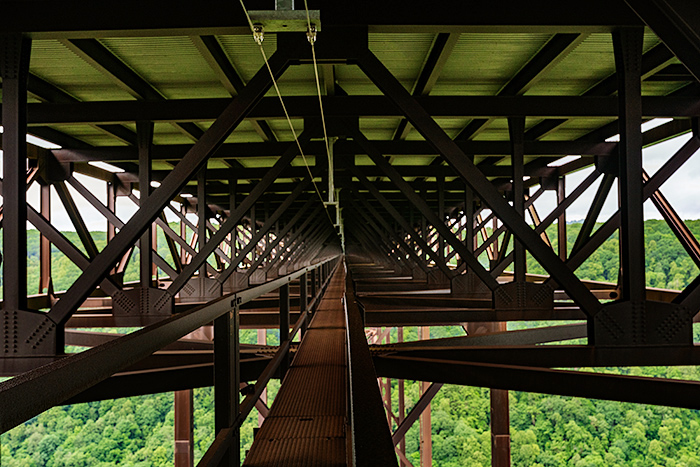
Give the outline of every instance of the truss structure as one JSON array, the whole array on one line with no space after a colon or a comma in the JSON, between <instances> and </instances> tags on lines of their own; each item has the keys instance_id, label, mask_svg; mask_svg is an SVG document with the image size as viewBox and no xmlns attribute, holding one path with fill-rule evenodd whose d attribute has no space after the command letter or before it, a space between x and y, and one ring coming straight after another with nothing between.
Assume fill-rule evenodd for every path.
<instances>
[{"instance_id":1,"label":"truss structure","mask_svg":"<svg viewBox=\"0 0 700 467\"><path fill-rule=\"evenodd\" d=\"M492 465L510 465L507 389L696 408L698 383L560 370L555 368L699 364L691 330L700 306L700 276L680 292L647 288L643 204L651 201L694 263L700 268L700 245L661 189L700 150L700 18L693 0L657 0L465 3L450 0L432 6L408 0L398 8L385 2L308 2L312 12L279 0L249 14L237 2L169 2L167 15L160 2L125 0L109 7L81 0L63 2L7 0L0 5L3 177L2 181L3 289L0 372L12 378L0 384L0 426L4 432L55 405L165 391L176 391L176 467L192 465L191 388L215 385L217 438L199 465L239 465L238 427L255 406L263 417L268 451L254 446L244 465L271 465L285 458L357 465L409 465L402 436L421 417L422 465L430 465L429 402L444 383L492 387ZM619 274L616 284L580 280L576 270L614 234L619 233ZM684 134L687 141L653 174L643 170L642 149ZM588 192L594 195L573 247L567 247L567 211ZM239 344L238 328L279 328L280 346ZM56 290L51 257L66 256L82 273L66 290ZM27 282L27 223L40 232L39 283ZM423 381L422 398L408 414L402 398L405 379ZM467 335L447 340L429 339L429 326L462 325ZM506 331L506 321L578 321L523 331ZM269 410L261 397L270 378L284 378L279 400ZM143 327L122 338L81 329L100 327ZM51 223L59 217L68 218L77 234L74 242ZM405 326L420 326L423 340L403 343ZM391 408L391 384L385 378L399 379L400 406ZM94 215L104 219L104 240L89 230ZM609 198L620 207L609 219L600 215ZM124 275L138 257L138 281L130 282ZM528 257L534 258L547 275L528 273ZM586 345L538 345L584 337ZM52 143L41 147L24 141L27 133ZM641 124L659 118L666 122L644 133ZM81 354L65 353L68 345L92 347ZM314 431L291 424L310 417ZM587 175L573 185L571 175L583 169ZM398 328L399 342L389 342L392 328ZM546 197L557 201L543 211Z\"/></svg>"}]
</instances>

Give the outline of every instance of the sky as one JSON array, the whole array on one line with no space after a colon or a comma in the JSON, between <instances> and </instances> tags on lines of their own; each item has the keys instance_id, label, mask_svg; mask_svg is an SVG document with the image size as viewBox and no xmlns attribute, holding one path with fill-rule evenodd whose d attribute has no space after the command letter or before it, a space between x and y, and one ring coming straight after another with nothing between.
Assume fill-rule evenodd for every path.
<instances>
[{"instance_id":1,"label":"sky","mask_svg":"<svg viewBox=\"0 0 700 467\"><path fill-rule=\"evenodd\" d=\"M671 177L659 189L683 219L700 219L700 154L696 153ZM651 176L681 147L692 137L689 133L650 147L643 150L643 167L647 172ZM571 221L584 219L602 178L601 176L567 211L567 220ZM612 189L598 220L605 221L617 210L618 199L616 183ZM594 169L588 168L566 176L566 190L568 196ZM542 219L556 206L556 200L554 192L548 192L542 201L535 204ZM662 218L650 200L645 203L645 219L658 219Z\"/></svg>"}]
</instances>

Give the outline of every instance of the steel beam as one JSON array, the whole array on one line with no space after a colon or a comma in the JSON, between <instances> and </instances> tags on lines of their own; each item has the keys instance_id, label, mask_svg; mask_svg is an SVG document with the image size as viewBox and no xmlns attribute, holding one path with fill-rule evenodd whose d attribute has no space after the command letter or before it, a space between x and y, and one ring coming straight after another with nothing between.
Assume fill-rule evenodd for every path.
<instances>
[{"instance_id":1,"label":"steel beam","mask_svg":"<svg viewBox=\"0 0 700 467\"><path fill-rule=\"evenodd\" d=\"M145 121L136 121L137 135L137 142L139 169L139 188L140 196L139 205L142 206L146 203L151 191L150 183L152 179L151 172L151 149L153 142L153 123ZM152 286L152 251L153 247L152 236L152 227L149 227L141 236L139 241L140 257L140 286L143 288L148 288Z\"/></svg>"},{"instance_id":2,"label":"steel beam","mask_svg":"<svg viewBox=\"0 0 700 467\"><path fill-rule=\"evenodd\" d=\"M620 227L620 258L622 299L636 302L644 300L646 287L645 274L643 195L641 116L641 68L643 33L643 27L632 29L622 29L613 33L613 42L618 85L620 146L619 173L621 214Z\"/></svg>"},{"instance_id":3,"label":"steel beam","mask_svg":"<svg viewBox=\"0 0 700 467\"><path fill-rule=\"evenodd\" d=\"M402 421L392 435L392 441L395 446L405 438L405 435L411 427L418 419L425 409L429 407L430 403L434 397L439 391L443 384L439 383L432 383L422 394L419 399Z\"/></svg>"},{"instance_id":4,"label":"steel beam","mask_svg":"<svg viewBox=\"0 0 700 467\"><path fill-rule=\"evenodd\" d=\"M357 209L357 211L370 225L375 226L374 220L382 226L385 231L389 233L403 250L413 259L415 264L427 274L430 270L413 248L406 244L405 240L392 229L384 218L369 204L364 196L361 193L357 192L351 195L351 197L357 198L364 207L364 210ZM374 218L369 218L368 213L372 215Z\"/></svg>"},{"instance_id":5,"label":"steel beam","mask_svg":"<svg viewBox=\"0 0 700 467\"><path fill-rule=\"evenodd\" d=\"M495 211L503 222L526 246L543 267L562 285L569 295L587 315L594 316L602 307L598 301L573 273L508 204L452 140L444 132L375 56L369 50L359 59L359 64L373 82L399 106L413 125L444 157L479 195L485 203Z\"/></svg>"},{"instance_id":6,"label":"steel beam","mask_svg":"<svg viewBox=\"0 0 700 467\"><path fill-rule=\"evenodd\" d=\"M525 155L550 156L558 159L563 154L581 154L585 156L609 156L614 154L617 148L617 143L594 141L526 141L524 145ZM99 161L114 162L135 160L137 156L136 150L126 147L115 146L95 148L83 148L65 145L66 149L50 150L60 162L80 162ZM227 159L234 158L265 157L276 157L286 149L288 142L266 143L224 143L213 152L212 157ZM372 141L378 151L385 155L435 155L439 153L428 141ZM467 141L455 143L464 153L479 156L494 156L510 154L510 145L508 141ZM158 145L153 148L153 160L179 161L191 149L193 145ZM362 150L357 143L350 141L338 141L334 146L334 154L363 154ZM483 172L489 176L509 175L509 168L501 166L482 166ZM323 153L323 142L311 142L308 147L309 153ZM420 168L430 174L448 169L433 166L426 168ZM255 179L255 169L243 169L242 173ZM537 175L538 170L534 171L526 170L526 175ZM221 172L221 179L225 179L225 173Z\"/></svg>"},{"instance_id":7,"label":"steel beam","mask_svg":"<svg viewBox=\"0 0 700 467\"><path fill-rule=\"evenodd\" d=\"M625 0L626 4L630 6L641 19L655 32L664 43L682 62L698 81L700 81L700 36L698 32L700 25L695 3L685 0Z\"/></svg>"},{"instance_id":8,"label":"steel beam","mask_svg":"<svg viewBox=\"0 0 700 467\"><path fill-rule=\"evenodd\" d=\"M460 37L459 33L438 33L435 38L430 51L421 71L414 85L412 93L414 96L429 95L443 68ZM405 139L410 129L408 122L402 118L394 134L394 140L401 140Z\"/></svg>"},{"instance_id":9,"label":"steel beam","mask_svg":"<svg viewBox=\"0 0 700 467\"><path fill-rule=\"evenodd\" d=\"M239 250L236 256L231 262L229 266L218 274L217 280L223 283L237 268L244 257L249 254L269 232L282 215L288 210L290 206L302 193L311 183L311 177L306 177L302 182L298 183L296 187L287 198L266 221L260 230L258 230L249 241L246 246ZM269 256L263 253L260 256L263 260Z\"/></svg>"},{"instance_id":10,"label":"steel beam","mask_svg":"<svg viewBox=\"0 0 700 467\"><path fill-rule=\"evenodd\" d=\"M26 202L27 152L26 147L27 83L31 49L31 40L17 33L0 35L0 74L2 78L2 122L4 129L2 139L4 180L2 193L3 199L3 305L5 316L9 319L9 313L27 310L27 251L26 228L27 217ZM3 14L8 11L3 7Z\"/></svg>"},{"instance_id":11,"label":"steel beam","mask_svg":"<svg viewBox=\"0 0 700 467\"><path fill-rule=\"evenodd\" d=\"M622 2L611 4L602 0L592 0L586 4L552 4L544 0L537 0L525 5L513 0L507 0L499 4L479 4L470 9L470 14L454 18L444 11L457 11L462 4L455 0L445 1L439 8L425 9L423 3L413 0L406 3L399 18L396 11L369 1L359 2L350 10L342 5L322 5L313 1L308 4L310 9L322 8L324 29L335 26L370 25L372 30L399 32L444 30L446 26L454 30L467 31L492 26L499 31L529 31L533 29L540 31L565 30L608 30L614 26L642 24L638 17ZM249 25L240 6L218 1L205 11L192 10L190 2L174 0L172 4L173 14L165 16L157 6L147 5L135 0L127 0L111 10L109 15L89 1L77 1L71 11L73 13L58 25L55 20L66 12L48 0L40 0L30 8L21 0L9 0L3 20L0 24L2 30L14 32L27 32L39 38L86 37L84 31L100 31L102 36L145 35L171 35L216 34L225 32L248 33ZM133 11L140 11L141 15L134 17Z\"/></svg>"},{"instance_id":12,"label":"steel beam","mask_svg":"<svg viewBox=\"0 0 700 467\"><path fill-rule=\"evenodd\" d=\"M90 259L86 256L69 240L46 219L29 205L27 205L29 222L36 227L45 238L62 252L69 259L83 271L90 265ZM109 278L104 278L100 284L100 288L106 293L111 295L117 292L120 288Z\"/></svg>"},{"instance_id":13,"label":"steel beam","mask_svg":"<svg viewBox=\"0 0 700 467\"><path fill-rule=\"evenodd\" d=\"M589 239L592 233L596 223L615 180L616 176L612 174L605 174L600 184L581 227L577 237L571 250L571 255L576 254Z\"/></svg>"},{"instance_id":14,"label":"steel beam","mask_svg":"<svg viewBox=\"0 0 700 467\"><path fill-rule=\"evenodd\" d=\"M523 146L524 144L525 118L508 118L508 126L511 144L512 189L513 203L513 208L524 220L525 212L525 197L523 180L524 176L524 153ZM514 244L514 281L519 282L524 282L527 269L525 247L519 240L515 239ZM507 242L505 242L501 252L504 256L507 248Z\"/></svg>"},{"instance_id":15,"label":"steel beam","mask_svg":"<svg viewBox=\"0 0 700 467\"><path fill-rule=\"evenodd\" d=\"M658 189L651 197L653 203L668 225L687 254L692 259L696 266L700 267L700 244L697 239L672 206ZM643 173L644 182L648 181L649 177L645 170Z\"/></svg>"},{"instance_id":16,"label":"steel beam","mask_svg":"<svg viewBox=\"0 0 700 467\"><path fill-rule=\"evenodd\" d=\"M606 85L607 95L557 96L414 96L432 117L444 119L455 119L473 118L475 122L485 118L524 117L544 117L557 126L562 124L565 118L583 117L598 118L617 117L616 100ZM121 128L118 124L142 119L157 122L166 122L185 125L177 122L201 122L212 121L226 108L228 98L181 99L161 100L154 101L115 101L59 103L32 103L28 105L28 123L31 129L39 130L38 126L75 123L92 124L111 122L108 129ZM370 117L397 117L402 114L383 96L357 95L353 96L324 96L324 113L326 117L349 118L359 115ZM645 96L642 100L643 117L696 117L699 113L696 96ZM288 96L284 99L290 118L318 118L318 99L305 96ZM267 97L246 117L254 122L263 119L284 119L285 115L280 108L277 97ZM135 143L135 139L127 134L120 137ZM531 134L527 134L528 141L534 141Z\"/></svg>"},{"instance_id":17,"label":"steel beam","mask_svg":"<svg viewBox=\"0 0 700 467\"><path fill-rule=\"evenodd\" d=\"M174 458L174 467L192 467L194 460L194 452L193 415L193 391L190 389L174 392L174 429L175 435Z\"/></svg>"},{"instance_id":18,"label":"steel beam","mask_svg":"<svg viewBox=\"0 0 700 467\"><path fill-rule=\"evenodd\" d=\"M495 289L496 285L495 281L488 272L459 240L444 223L443 219L435 215L430 209L423 199L416 193L384 158L360 132L353 133L353 138L360 143L368 154L372 161L385 172L385 173L397 187L434 227L442 238L446 240L452 248L458 251L460 255L474 271L484 283L488 285L491 290ZM438 255L438 260L436 260L436 265L442 259L444 259L444 255ZM451 273L446 275L451 278Z\"/></svg>"},{"instance_id":19,"label":"steel beam","mask_svg":"<svg viewBox=\"0 0 700 467\"><path fill-rule=\"evenodd\" d=\"M364 326L360 310L355 300L354 289L351 273L347 271L345 288L345 315L347 334L347 347L350 393L349 392L350 420L352 433L352 466L368 466L379 465L386 466L397 465L396 457L388 425L376 421L385 419L384 409L364 331Z\"/></svg>"},{"instance_id":20,"label":"steel beam","mask_svg":"<svg viewBox=\"0 0 700 467\"><path fill-rule=\"evenodd\" d=\"M100 280L160 213L165 206L176 196L192 175L198 171L207 159L242 120L247 113L271 86L271 79L267 68L259 71L244 90L229 106L175 167L158 188L149 196L149 203L141 208L89 266L61 300L53 307L47 316L57 323L64 323ZM273 75L278 77L288 67L288 58L275 53L269 60Z\"/></svg>"},{"instance_id":21,"label":"steel beam","mask_svg":"<svg viewBox=\"0 0 700 467\"><path fill-rule=\"evenodd\" d=\"M288 166L297 154L297 145L293 143L288 146L286 151L251 192L235 209L206 244L202 244L197 253L183 270L175 281L169 286L168 291L173 295L183 287L198 268L204 264L211 253L220 245L248 211L254 206L256 202L280 174L284 168ZM309 132L305 131L300 135L299 140L303 146L310 136ZM239 253L239 257L244 256Z\"/></svg>"},{"instance_id":22,"label":"steel beam","mask_svg":"<svg viewBox=\"0 0 700 467\"><path fill-rule=\"evenodd\" d=\"M205 305L191 309L105 344L65 358L51 364L24 374L21 378L14 378L0 383L0 432L4 432L53 406L61 403L114 374L147 357L156 351L204 325L229 312L237 304L242 305L278 288L284 283L295 279L305 272L320 267L323 263L302 269L279 279L215 300ZM53 391L47 392L46 387L51 387Z\"/></svg>"},{"instance_id":23,"label":"steel beam","mask_svg":"<svg viewBox=\"0 0 700 467\"><path fill-rule=\"evenodd\" d=\"M40 237L40 266L39 293L52 293L51 263L51 244L48 238L42 234ZM51 214L50 193L51 195L50 185L41 185L40 190L40 213L50 224Z\"/></svg>"},{"instance_id":24,"label":"steel beam","mask_svg":"<svg viewBox=\"0 0 700 467\"><path fill-rule=\"evenodd\" d=\"M457 384L569 396L698 409L700 405L696 396L700 383L693 381L684 381L644 377L638 377L515 366L511 364L492 364L392 356L374 358L379 375L397 378L416 379L453 384Z\"/></svg>"},{"instance_id":25,"label":"steel beam","mask_svg":"<svg viewBox=\"0 0 700 467\"><path fill-rule=\"evenodd\" d=\"M501 389L490 389L490 414L491 436L491 449L492 467L509 467L511 464L510 433L509 400L509 391Z\"/></svg>"},{"instance_id":26,"label":"steel beam","mask_svg":"<svg viewBox=\"0 0 700 467\"><path fill-rule=\"evenodd\" d=\"M210 66L226 89L232 96L236 96L246 85L234 67L221 45L216 36L193 36L190 38L200 53ZM252 120L251 123L263 141L276 141L277 139L269 125L263 120Z\"/></svg>"},{"instance_id":27,"label":"steel beam","mask_svg":"<svg viewBox=\"0 0 700 467\"><path fill-rule=\"evenodd\" d=\"M564 33L558 33L553 36L534 56L530 58L510 81L498 91L497 96L516 96L525 93L548 70L552 68L582 42L588 34ZM477 118L471 121L467 126L455 139L460 140L467 140L473 137L484 127L488 124L489 120Z\"/></svg>"},{"instance_id":28,"label":"steel beam","mask_svg":"<svg viewBox=\"0 0 700 467\"><path fill-rule=\"evenodd\" d=\"M239 323L238 304L234 302L234 309L218 317L214 322L214 382L215 404L215 430L218 434L233 427L240 411L239 403L240 370L239 353ZM240 435L238 429L234 428L230 447L224 452L222 460L219 465L229 467L238 467L240 463Z\"/></svg>"},{"instance_id":29,"label":"steel beam","mask_svg":"<svg viewBox=\"0 0 700 467\"><path fill-rule=\"evenodd\" d=\"M424 253L434 261L436 265L443 273L446 277L451 278L454 274L445 264L440 258L438 254L429 246L424 238L416 233L415 231L392 205L372 184L363 174L358 171L353 171L354 175L358 177L360 181L380 203L389 214L413 239L419 246Z\"/></svg>"},{"instance_id":30,"label":"steel beam","mask_svg":"<svg viewBox=\"0 0 700 467\"><path fill-rule=\"evenodd\" d=\"M284 240L285 250L277 252L277 257L280 257L289 245L293 244L297 237L313 220L318 218L323 208L319 205L306 217L302 224L297 227L297 231L291 237L287 237L292 228L296 226L299 221L313 203L313 198L308 201L308 205L306 205L301 209L297 213L285 226L278 234L275 240L268 245L265 250L250 267L250 271L253 271L261 265L264 258L268 257L282 240Z\"/></svg>"},{"instance_id":31,"label":"steel beam","mask_svg":"<svg viewBox=\"0 0 700 467\"><path fill-rule=\"evenodd\" d=\"M648 77L671 61L673 59L673 55L664 44L659 44L645 53L642 58L642 69L643 77ZM587 98L596 97L609 96L617 91L617 74L613 73L585 92L582 96ZM539 139L551 132L561 125L566 123L566 119L547 119L535 125L526 132L526 139L531 140ZM603 140L608 136L598 139Z\"/></svg>"}]
</instances>

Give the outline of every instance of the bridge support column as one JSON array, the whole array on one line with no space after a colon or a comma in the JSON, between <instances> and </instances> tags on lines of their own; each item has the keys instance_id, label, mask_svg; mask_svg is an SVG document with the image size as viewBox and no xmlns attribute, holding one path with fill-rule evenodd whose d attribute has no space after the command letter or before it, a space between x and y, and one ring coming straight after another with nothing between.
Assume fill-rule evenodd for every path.
<instances>
[{"instance_id":1,"label":"bridge support column","mask_svg":"<svg viewBox=\"0 0 700 467\"><path fill-rule=\"evenodd\" d=\"M175 440L174 467L192 467L194 458L193 453L193 391L189 389L190 390L174 391L174 422Z\"/></svg>"}]
</instances>

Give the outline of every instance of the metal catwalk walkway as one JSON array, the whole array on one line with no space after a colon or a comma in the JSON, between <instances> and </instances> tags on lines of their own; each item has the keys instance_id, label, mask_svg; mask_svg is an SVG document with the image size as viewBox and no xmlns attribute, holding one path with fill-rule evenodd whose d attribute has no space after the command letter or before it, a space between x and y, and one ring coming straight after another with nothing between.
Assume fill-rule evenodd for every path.
<instances>
[{"instance_id":1,"label":"metal catwalk walkway","mask_svg":"<svg viewBox=\"0 0 700 467\"><path fill-rule=\"evenodd\" d=\"M305 335L268 415L256 436L244 466L306 466L338 466L347 464L346 434L347 394L346 331L342 299L345 287L345 272L340 266L336 271Z\"/></svg>"}]
</instances>

